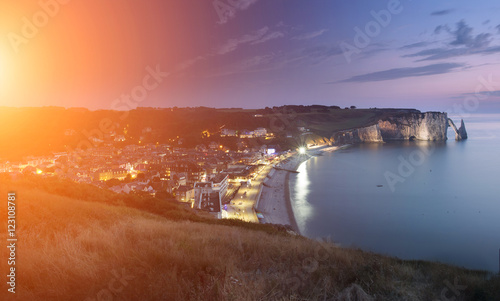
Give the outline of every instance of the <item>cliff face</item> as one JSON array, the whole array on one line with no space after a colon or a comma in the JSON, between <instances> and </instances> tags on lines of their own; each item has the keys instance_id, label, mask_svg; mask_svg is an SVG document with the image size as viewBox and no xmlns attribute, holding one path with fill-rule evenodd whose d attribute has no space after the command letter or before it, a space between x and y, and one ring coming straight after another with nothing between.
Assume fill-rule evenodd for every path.
<instances>
[{"instance_id":1,"label":"cliff face","mask_svg":"<svg viewBox=\"0 0 500 301\"><path fill-rule=\"evenodd\" d=\"M359 139L363 142L383 142L383 140L380 129L378 124L358 129L357 130L357 135Z\"/></svg>"},{"instance_id":2,"label":"cliff face","mask_svg":"<svg viewBox=\"0 0 500 301\"><path fill-rule=\"evenodd\" d=\"M390 117L379 121L378 125L380 129L381 134L384 141L393 140L422 140L433 141L446 140L448 123L447 113L433 112L427 112L425 113L411 113Z\"/></svg>"},{"instance_id":3,"label":"cliff face","mask_svg":"<svg viewBox=\"0 0 500 301\"><path fill-rule=\"evenodd\" d=\"M362 128L340 131L335 133L330 140L334 143L339 144L349 144L367 142L383 142L383 140L380 129L378 124Z\"/></svg>"},{"instance_id":4,"label":"cliff face","mask_svg":"<svg viewBox=\"0 0 500 301\"><path fill-rule=\"evenodd\" d=\"M463 121L459 129L447 118L447 113L431 112L421 113L417 111L411 112L400 112L392 116L388 116L383 119L379 120L377 124L370 126L361 128L345 130L337 132L331 137L331 142L337 144L371 142L381 142L395 140L411 140L440 141L447 140L447 131L449 124L452 126L457 134L457 140L467 139L467 135Z\"/></svg>"}]
</instances>

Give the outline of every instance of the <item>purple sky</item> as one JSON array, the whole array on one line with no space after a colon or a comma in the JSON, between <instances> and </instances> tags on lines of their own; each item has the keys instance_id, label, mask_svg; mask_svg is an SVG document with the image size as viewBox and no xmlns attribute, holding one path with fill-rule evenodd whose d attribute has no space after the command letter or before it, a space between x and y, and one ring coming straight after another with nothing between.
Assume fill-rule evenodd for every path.
<instances>
[{"instance_id":1,"label":"purple sky","mask_svg":"<svg viewBox=\"0 0 500 301\"><path fill-rule=\"evenodd\" d=\"M149 107L196 106L253 108L289 104L355 105L360 108L379 107L411 107L423 110L436 110L454 113L500 112L500 4L496 1L469 1L463 0L433 1L389 0L385 1L263 0L172 1L152 0L145 2L127 0L89 1L83 2L72 1L59 9L29 42L16 47L12 46L12 32L22 36L23 17L31 18L42 9L39 4L11 6L3 10L2 40L0 46L0 106L37 106L50 105L99 109ZM169 75L151 75L151 70L156 68ZM136 97L126 100L130 93L136 93ZM148 90L143 89L145 79Z\"/></svg>"}]
</instances>

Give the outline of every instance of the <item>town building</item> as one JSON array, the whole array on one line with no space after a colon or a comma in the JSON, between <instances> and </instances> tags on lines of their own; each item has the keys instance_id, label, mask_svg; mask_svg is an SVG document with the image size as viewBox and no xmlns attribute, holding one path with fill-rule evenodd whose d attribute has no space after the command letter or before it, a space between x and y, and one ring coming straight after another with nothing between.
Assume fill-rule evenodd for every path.
<instances>
[{"instance_id":1,"label":"town building","mask_svg":"<svg viewBox=\"0 0 500 301\"><path fill-rule=\"evenodd\" d=\"M193 208L206 211L212 213L219 218L221 218L221 204L220 187L214 188L212 182L197 182L194 186L194 199Z\"/></svg>"},{"instance_id":2,"label":"town building","mask_svg":"<svg viewBox=\"0 0 500 301\"><path fill-rule=\"evenodd\" d=\"M256 137L266 137L267 133L267 130L264 128L257 128L257 129L253 131L253 136Z\"/></svg>"},{"instance_id":3,"label":"town building","mask_svg":"<svg viewBox=\"0 0 500 301\"><path fill-rule=\"evenodd\" d=\"M230 136L228 137L233 136L237 136L236 130L224 128L220 130L222 131L221 132L220 136L223 137Z\"/></svg>"},{"instance_id":4,"label":"town building","mask_svg":"<svg viewBox=\"0 0 500 301\"><path fill-rule=\"evenodd\" d=\"M115 168L111 169L102 169L98 170L95 174L94 179L100 181L105 181L113 179L124 180L128 174L126 170L121 168Z\"/></svg>"}]
</instances>

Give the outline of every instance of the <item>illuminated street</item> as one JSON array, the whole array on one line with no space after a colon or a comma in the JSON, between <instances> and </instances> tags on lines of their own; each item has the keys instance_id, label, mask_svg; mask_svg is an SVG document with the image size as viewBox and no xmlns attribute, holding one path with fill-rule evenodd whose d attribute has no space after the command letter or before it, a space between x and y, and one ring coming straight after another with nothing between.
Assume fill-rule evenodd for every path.
<instances>
[{"instance_id":1,"label":"illuminated street","mask_svg":"<svg viewBox=\"0 0 500 301\"><path fill-rule=\"evenodd\" d=\"M228 206L228 218L240 219L244 221L258 223L259 221L254 209L256 205L260 188L262 183L272 168L272 164L266 165L261 168L256 175L254 180L251 181L251 185L247 185L247 182L242 182L241 187L238 192Z\"/></svg>"}]
</instances>

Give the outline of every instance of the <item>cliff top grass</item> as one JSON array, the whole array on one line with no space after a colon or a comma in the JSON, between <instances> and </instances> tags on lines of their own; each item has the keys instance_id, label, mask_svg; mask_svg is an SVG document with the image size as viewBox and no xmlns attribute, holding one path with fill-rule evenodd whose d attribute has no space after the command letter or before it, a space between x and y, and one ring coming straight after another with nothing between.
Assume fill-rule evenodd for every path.
<instances>
[{"instance_id":1,"label":"cliff top grass","mask_svg":"<svg viewBox=\"0 0 500 301\"><path fill-rule=\"evenodd\" d=\"M19 238L17 253L17 291L15 295L8 293L4 284L0 293L0 300L329 300L446 300L454 296L448 285L457 286L460 300L500 300L500 280L485 272L468 270L443 264L420 261L406 261L357 250L340 248L329 242L312 240L268 225L249 224L240 222L222 222L183 209L168 201L130 196L130 201L123 196L92 187L53 179L19 178L14 180L7 176L1 176L0 196L15 190L17 197L17 234ZM6 240L6 223L4 218L0 239ZM1 259L0 270L7 271L7 261ZM6 206L1 207L1 216L6 216Z\"/></svg>"}]
</instances>

